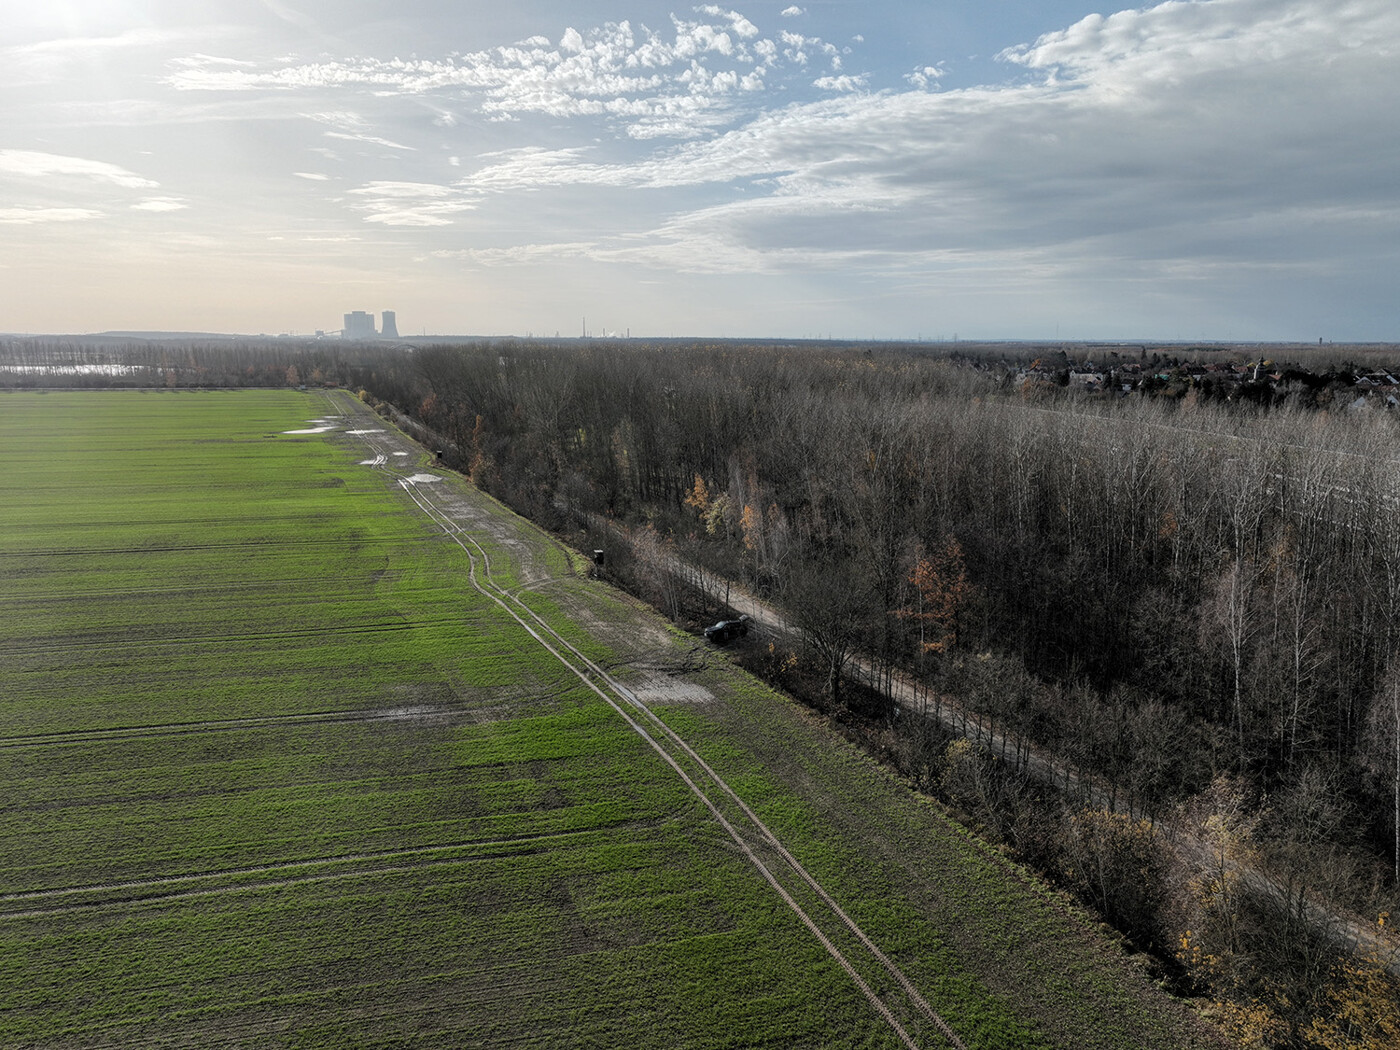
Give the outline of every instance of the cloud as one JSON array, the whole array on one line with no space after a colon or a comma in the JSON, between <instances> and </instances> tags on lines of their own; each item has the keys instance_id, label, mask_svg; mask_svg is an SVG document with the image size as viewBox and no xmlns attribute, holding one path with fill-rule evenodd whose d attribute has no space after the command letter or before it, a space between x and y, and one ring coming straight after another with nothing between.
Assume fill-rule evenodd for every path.
<instances>
[{"instance_id":1,"label":"cloud","mask_svg":"<svg viewBox=\"0 0 1400 1050\"><path fill-rule=\"evenodd\" d=\"M460 185L482 192L538 189L547 186L596 183L584 174L590 167L577 163L586 151L580 148L549 150L542 147L525 147L517 149L488 153L481 156L488 164L463 180ZM612 184L628 184L627 168L616 168L618 181Z\"/></svg>"},{"instance_id":2,"label":"cloud","mask_svg":"<svg viewBox=\"0 0 1400 1050\"><path fill-rule=\"evenodd\" d=\"M829 76L819 78L813 82L814 86L823 90L839 92L850 92L864 90L868 87L868 77L864 75L857 76L845 75Z\"/></svg>"},{"instance_id":3,"label":"cloud","mask_svg":"<svg viewBox=\"0 0 1400 1050\"><path fill-rule=\"evenodd\" d=\"M476 208L476 200L464 194L457 188L427 183L390 181L376 181L348 192L360 200L356 209L365 213L363 221L398 227L432 227L453 225L453 215Z\"/></svg>"},{"instance_id":4,"label":"cloud","mask_svg":"<svg viewBox=\"0 0 1400 1050\"><path fill-rule=\"evenodd\" d=\"M1010 84L943 91L860 92L765 112L712 138L658 150L630 163L601 163L585 150L519 150L495 156L463 183L475 192L494 193L558 186L627 187L646 191L728 185L747 192L743 201L676 211L630 251L662 263L681 256L739 269L810 265L817 259L878 260L1021 259L1037 273L1095 272L1113 281L1179 279L1184 266L1261 259L1313 268L1394 266L1400 221L1400 115L1390 101L1400 95L1400 8L1388 0L1205 0L1093 18L1002 55L1030 75ZM784 33L783 45L813 54L813 40ZM932 81L938 67L922 67L917 74ZM843 77L820 78L836 90Z\"/></svg>"},{"instance_id":5,"label":"cloud","mask_svg":"<svg viewBox=\"0 0 1400 1050\"><path fill-rule=\"evenodd\" d=\"M742 39L751 39L758 36L760 31L749 19L736 11L723 9L716 5L705 5L696 9L700 13L727 20L735 33Z\"/></svg>"},{"instance_id":6,"label":"cloud","mask_svg":"<svg viewBox=\"0 0 1400 1050\"><path fill-rule=\"evenodd\" d=\"M72 208L0 208L0 224L10 224L29 225L45 223L82 221L100 217L101 213L90 209Z\"/></svg>"},{"instance_id":7,"label":"cloud","mask_svg":"<svg viewBox=\"0 0 1400 1050\"><path fill-rule=\"evenodd\" d=\"M801 16L807 13L806 9L796 5L792 5L784 9L781 13L781 17L789 18Z\"/></svg>"},{"instance_id":8,"label":"cloud","mask_svg":"<svg viewBox=\"0 0 1400 1050\"><path fill-rule=\"evenodd\" d=\"M447 249L430 252L433 257L461 261L480 268L493 268L509 266L525 266L558 260L584 258L600 258L600 251L597 245L587 242L561 242L528 244L493 248Z\"/></svg>"},{"instance_id":9,"label":"cloud","mask_svg":"<svg viewBox=\"0 0 1400 1050\"><path fill-rule=\"evenodd\" d=\"M362 132L370 129L370 125L359 113L345 110L323 110L302 113L306 118L346 132Z\"/></svg>"},{"instance_id":10,"label":"cloud","mask_svg":"<svg viewBox=\"0 0 1400 1050\"><path fill-rule=\"evenodd\" d=\"M244 66L193 56L180 60L163 81L179 91L335 93L339 96L415 97L448 96L456 106L465 98L492 121L516 121L532 114L557 119L599 119L617 124L632 139L695 138L732 125L756 109L757 100L783 72L795 73L815 55L828 56L839 66L838 49L814 37L783 33L781 47L740 12L711 4L695 8L698 20L672 16L669 35L624 21L590 28L566 27L556 44L538 35L515 44L443 58L392 59L366 58ZM370 134L362 126L339 126L340 134Z\"/></svg>"},{"instance_id":11,"label":"cloud","mask_svg":"<svg viewBox=\"0 0 1400 1050\"><path fill-rule=\"evenodd\" d=\"M26 81L33 83L55 82L74 75L74 65L97 62L108 63L121 57L122 53L166 49L199 41L202 35L190 30L172 30L147 27L129 30L109 36L72 36L46 40L0 49L0 78L7 82Z\"/></svg>"},{"instance_id":12,"label":"cloud","mask_svg":"<svg viewBox=\"0 0 1400 1050\"><path fill-rule=\"evenodd\" d=\"M209 66L221 66L245 68L256 68L256 63L246 60L240 60L227 57L213 56L201 53L195 53L188 61ZM176 59L177 63L183 60Z\"/></svg>"},{"instance_id":13,"label":"cloud","mask_svg":"<svg viewBox=\"0 0 1400 1050\"><path fill-rule=\"evenodd\" d=\"M11 59L37 55L67 54L123 50L144 47L167 46L188 41L196 36L188 30L159 29L147 27L127 30L110 36L62 37L3 49L0 53Z\"/></svg>"},{"instance_id":14,"label":"cloud","mask_svg":"<svg viewBox=\"0 0 1400 1050\"><path fill-rule=\"evenodd\" d=\"M30 178L46 178L52 176L71 176L109 183L125 188L151 188L159 184L118 166L104 162L32 151L14 150L0 150L0 175L7 174Z\"/></svg>"},{"instance_id":15,"label":"cloud","mask_svg":"<svg viewBox=\"0 0 1400 1050\"><path fill-rule=\"evenodd\" d=\"M300 178L313 181L329 181L330 177L324 174L318 173L296 171L293 175Z\"/></svg>"},{"instance_id":16,"label":"cloud","mask_svg":"<svg viewBox=\"0 0 1400 1050\"><path fill-rule=\"evenodd\" d=\"M147 198L129 206L134 210L154 212L169 212L187 209L188 205L183 199L170 197Z\"/></svg>"},{"instance_id":17,"label":"cloud","mask_svg":"<svg viewBox=\"0 0 1400 1050\"><path fill-rule=\"evenodd\" d=\"M782 54L791 63L799 67L805 67L811 57L824 55L831 59L833 68L840 68L839 48L817 37L809 37L805 35L784 30L778 36L784 46Z\"/></svg>"},{"instance_id":18,"label":"cloud","mask_svg":"<svg viewBox=\"0 0 1400 1050\"><path fill-rule=\"evenodd\" d=\"M377 136L357 133L330 131L323 133L325 137L364 143L402 151L416 151L417 147L407 145Z\"/></svg>"},{"instance_id":19,"label":"cloud","mask_svg":"<svg viewBox=\"0 0 1400 1050\"><path fill-rule=\"evenodd\" d=\"M453 220L447 217L458 211L469 210L470 206L458 206L437 205L376 210L366 215L364 221L397 227L436 227L453 225Z\"/></svg>"},{"instance_id":20,"label":"cloud","mask_svg":"<svg viewBox=\"0 0 1400 1050\"><path fill-rule=\"evenodd\" d=\"M450 197L453 193L452 188L434 184L410 182L377 181L360 188L348 191L352 194L384 198L407 199L438 198Z\"/></svg>"},{"instance_id":21,"label":"cloud","mask_svg":"<svg viewBox=\"0 0 1400 1050\"><path fill-rule=\"evenodd\" d=\"M905 82L918 89L923 90L928 88L932 85L936 86L938 81L947 73L941 64L937 66L923 66L904 76Z\"/></svg>"}]
</instances>

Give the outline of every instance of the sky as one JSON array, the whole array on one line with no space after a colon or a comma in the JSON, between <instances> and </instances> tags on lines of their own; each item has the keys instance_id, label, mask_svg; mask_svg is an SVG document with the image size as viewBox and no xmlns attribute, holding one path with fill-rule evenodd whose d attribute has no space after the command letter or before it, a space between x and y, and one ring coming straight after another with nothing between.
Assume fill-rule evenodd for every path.
<instances>
[{"instance_id":1,"label":"sky","mask_svg":"<svg viewBox=\"0 0 1400 1050\"><path fill-rule=\"evenodd\" d=\"M768 0L679 5L642 0L0 0L0 331L42 333L153 330L307 334L341 329L345 312L396 310L400 334L706 336L731 338L1400 341L1400 4L1393 0L1180 0L1124 10L1083 0Z\"/></svg>"}]
</instances>

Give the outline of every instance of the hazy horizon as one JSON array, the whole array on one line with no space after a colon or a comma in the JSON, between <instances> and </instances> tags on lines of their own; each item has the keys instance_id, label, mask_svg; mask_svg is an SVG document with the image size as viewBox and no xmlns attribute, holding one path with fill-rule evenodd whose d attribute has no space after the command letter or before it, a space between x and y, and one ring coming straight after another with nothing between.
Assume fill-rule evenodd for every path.
<instances>
[{"instance_id":1,"label":"hazy horizon","mask_svg":"<svg viewBox=\"0 0 1400 1050\"><path fill-rule=\"evenodd\" d=\"M26 6L6 1L1 31L0 330L52 334L121 331L298 334L337 330L346 312L396 310L400 334L591 335L909 340L1384 342L1400 338L1400 182L1397 172L1400 9L1390 0L1197 0L1116 11L1081 0L909 3L819 0L721 5L407 2L88 0Z\"/></svg>"}]
</instances>

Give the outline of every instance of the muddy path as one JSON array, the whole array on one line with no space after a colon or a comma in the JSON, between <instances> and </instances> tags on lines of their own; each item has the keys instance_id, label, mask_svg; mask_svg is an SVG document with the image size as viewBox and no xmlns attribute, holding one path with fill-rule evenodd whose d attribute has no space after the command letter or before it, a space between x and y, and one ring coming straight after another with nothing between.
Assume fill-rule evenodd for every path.
<instances>
[{"instance_id":1,"label":"muddy path","mask_svg":"<svg viewBox=\"0 0 1400 1050\"><path fill-rule=\"evenodd\" d=\"M907 1048L920 1046L910 1031L914 1024L943 1043L964 1050L965 1044L901 969L846 912L827 889L796 858L727 781L620 678L599 665L521 599L522 592L548 584L572 560L545 534L520 528L513 516L483 509L477 493L403 462L407 439L361 426L343 431L360 439L370 454L360 462L398 483L418 510L455 543L468 561L470 582L607 705L646 742L703 805L749 863L848 976L877 1013ZM653 653L657 664L675 657L668 640ZM688 691L700 696L704 688L693 683Z\"/></svg>"}]
</instances>

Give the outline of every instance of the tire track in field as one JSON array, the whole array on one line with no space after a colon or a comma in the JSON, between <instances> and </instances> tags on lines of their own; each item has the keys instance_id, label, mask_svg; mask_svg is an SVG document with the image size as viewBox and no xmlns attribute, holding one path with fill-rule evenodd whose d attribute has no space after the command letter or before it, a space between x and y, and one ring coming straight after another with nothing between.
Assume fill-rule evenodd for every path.
<instances>
[{"instance_id":1,"label":"tire track in field","mask_svg":"<svg viewBox=\"0 0 1400 1050\"><path fill-rule=\"evenodd\" d=\"M232 542L110 547L105 548L95 547L31 548L0 551L0 558L50 558L80 556L126 554L145 555L159 553L252 549L263 551L287 548L312 548L323 549L336 546L363 547L365 540L348 538L340 541L318 542L314 540L247 540Z\"/></svg>"},{"instance_id":2,"label":"tire track in field","mask_svg":"<svg viewBox=\"0 0 1400 1050\"><path fill-rule=\"evenodd\" d=\"M46 642L0 648L0 656L13 657L67 654L97 650L148 647L184 647L191 644L210 645L305 639L334 635L366 635L431 628L473 625L474 621L468 617L444 617L427 620L400 620L271 631L243 631L221 634L187 635L164 633L134 638L93 636L88 641L70 642Z\"/></svg>"},{"instance_id":3,"label":"tire track in field","mask_svg":"<svg viewBox=\"0 0 1400 1050\"><path fill-rule=\"evenodd\" d=\"M869 937L815 878L797 860L769 828L720 775L681 737L629 688L606 672L584 654L568 646L594 674L602 678L659 731L703 770L717 788L730 798L769 845L808 886L893 978L919 1010L935 1024L954 1046L962 1047L962 1043L903 972ZM538 615L515 596L507 595L530 616L553 634L552 630Z\"/></svg>"},{"instance_id":4,"label":"tire track in field","mask_svg":"<svg viewBox=\"0 0 1400 1050\"><path fill-rule=\"evenodd\" d=\"M848 915L719 774L622 683L594 663L517 598L493 582L488 552L410 477L388 467L374 467L395 478L418 507L467 553L471 565L469 577L474 588L501 608L572 673L601 698L667 763L705 806L754 867L845 972L905 1045L916 1050L917 1045L884 999L873 990L848 957L791 894L740 831L665 745L663 739L697 766L716 789L735 803L761 839L818 898L900 987L917 1013L929 1020L951 1046L965 1050L965 1045L902 971ZM635 711L651 726L650 730L629 713L627 707ZM483 569L484 583L477 573L478 558ZM378 453L378 443L365 441Z\"/></svg>"},{"instance_id":5,"label":"tire track in field","mask_svg":"<svg viewBox=\"0 0 1400 1050\"><path fill-rule=\"evenodd\" d=\"M0 921L36 918L98 908L269 890L307 883L375 876L387 873L407 873L428 868L533 854L548 846L588 836L611 835L614 827L543 833L325 857L310 858L208 872L0 894ZM98 900L79 900L19 910L2 910L5 905L43 904L87 895L102 895ZM378 862L399 860L412 857L426 858L418 864L386 864ZM337 868L347 865L359 865L344 869L295 874L313 868ZM461 853L432 859L433 854ZM284 875L275 879L256 878L267 875Z\"/></svg>"},{"instance_id":6,"label":"tire track in field","mask_svg":"<svg viewBox=\"0 0 1400 1050\"><path fill-rule=\"evenodd\" d=\"M0 595L0 606L55 601L86 601L105 598L127 598L147 596L171 599L180 598L205 598L210 595L222 596L250 592L266 593L272 585L279 585L287 594L304 595L305 577L288 577L280 580L261 579L255 582L235 581L231 580L208 585L151 586L106 587L98 589L28 590L24 592Z\"/></svg>"},{"instance_id":7,"label":"tire track in field","mask_svg":"<svg viewBox=\"0 0 1400 1050\"><path fill-rule=\"evenodd\" d=\"M275 716L264 716L76 730L0 738L0 749L18 749L84 743L254 729L311 725L446 720L470 721L486 713L509 710L514 704L503 703L476 705L459 703L439 705L422 704L364 710L312 712ZM539 695L522 692L521 697Z\"/></svg>"}]
</instances>

